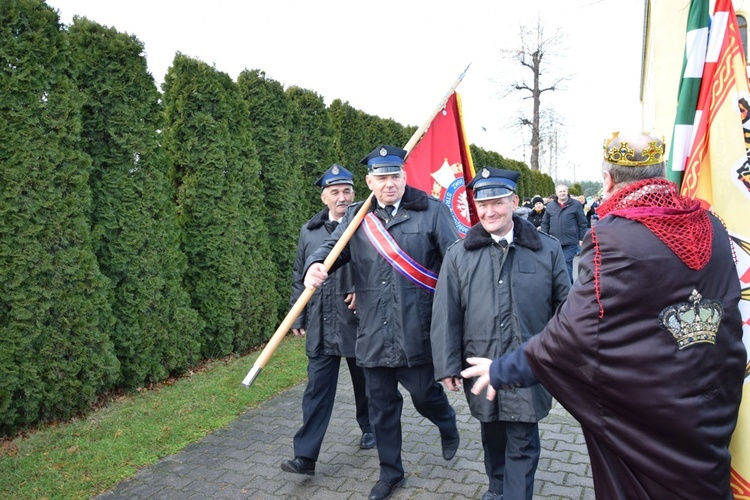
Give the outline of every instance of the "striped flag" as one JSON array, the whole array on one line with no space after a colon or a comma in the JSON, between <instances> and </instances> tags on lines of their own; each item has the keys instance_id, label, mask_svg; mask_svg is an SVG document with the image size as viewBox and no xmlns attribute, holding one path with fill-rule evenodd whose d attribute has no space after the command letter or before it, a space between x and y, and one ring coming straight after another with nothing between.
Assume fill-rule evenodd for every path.
<instances>
[{"instance_id":1,"label":"striped flag","mask_svg":"<svg viewBox=\"0 0 750 500\"><path fill-rule=\"evenodd\" d=\"M698 199L723 219L732 239L742 291L740 306L743 322L743 339L750 354L750 221L747 217L750 209L750 92L739 30L731 0L717 0L711 22L693 133L694 137L686 163L680 193ZM737 425L731 441L732 465L731 484L735 499L750 500L750 364L746 364L743 400ZM693 4L705 2L693 0Z\"/></svg>"},{"instance_id":2,"label":"striped flag","mask_svg":"<svg viewBox=\"0 0 750 500\"><path fill-rule=\"evenodd\" d=\"M436 115L422 138L411 151L405 163L408 185L422 190L444 202L450 209L454 223L462 237L474 223L478 222L465 187L474 176L474 169L462 122L460 96L454 91L447 100L442 110Z\"/></svg>"},{"instance_id":3,"label":"striped flag","mask_svg":"<svg viewBox=\"0 0 750 500\"><path fill-rule=\"evenodd\" d=\"M688 16L684 60L678 94L678 105L667 167L667 177L672 181L680 185L686 161L693 138L694 123L696 118L696 110L704 66L708 37L709 15L709 0L693 0L691 4Z\"/></svg>"}]
</instances>

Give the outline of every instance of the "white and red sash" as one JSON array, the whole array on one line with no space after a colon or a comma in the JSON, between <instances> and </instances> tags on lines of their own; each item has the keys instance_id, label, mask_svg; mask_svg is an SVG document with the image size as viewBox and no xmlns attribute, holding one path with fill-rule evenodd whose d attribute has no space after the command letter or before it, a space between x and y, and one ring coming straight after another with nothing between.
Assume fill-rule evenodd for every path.
<instances>
[{"instance_id":1,"label":"white and red sash","mask_svg":"<svg viewBox=\"0 0 750 500\"><path fill-rule=\"evenodd\" d=\"M437 282L438 275L422 266L401 249L385 228L380 220L374 213L370 212L364 218L362 226L368 239L380 255L396 270L406 278L430 293L434 293Z\"/></svg>"}]
</instances>

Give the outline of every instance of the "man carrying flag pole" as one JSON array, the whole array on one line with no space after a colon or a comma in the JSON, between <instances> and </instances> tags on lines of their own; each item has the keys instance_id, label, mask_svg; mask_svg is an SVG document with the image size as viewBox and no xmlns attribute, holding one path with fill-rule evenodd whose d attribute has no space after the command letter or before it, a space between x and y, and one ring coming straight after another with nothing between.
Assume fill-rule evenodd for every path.
<instances>
[{"instance_id":1,"label":"man carrying flag pole","mask_svg":"<svg viewBox=\"0 0 750 500\"><path fill-rule=\"evenodd\" d=\"M403 398L398 388L399 384L407 390L417 411L435 425L440 433L443 459L452 460L460 444L455 414L441 385L435 380L430 336L432 302L438 274L447 248L459 238L447 207L423 191L407 185L407 175L403 167L406 150L384 145L376 148L361 161L368 167L367 185L373 192L371 207L334 264L330 268L331 272L348 263L357 296L357 314L360 319L355 351L357 364L364 368L371 424L375 437L380 463L380 476L369 496L369 500L385 500L404 482L405 473L401 458L401 418ZM349 226L359 207L353 204L347 211L338 227L307 260L304 283L308 289L319 288L328 276L328 269L324 264L339 238Z\"/></svg>"},{"instance_id":2,"label":"man carrying flag pole","mask_svg":"<svg viewBox=\"0 0 750 500\"><path fill-rule=\"evenodd\" d=\"M670 171L679 171L684 166L681 194L701 200L702 205L720 216L723 220L731 238L742 289L740 304L744 343L750 353L750 224L747 219L750 208L750 130L749 111L750 93L739 31L731 0L717 0L709 31L708 0L693 0L689 14L686 58L693 60L684 72L684 80L680 86L679 103L673 145L680 144L678 129L686 127L684 117L692 114L694 118L689 134L682 133L685 153L684 162L680 161L676 150L670 165ZM750 499L750 366L746 362L743 398L736 429L731 441L732 466L731 487L736 499ZM703 49L690 50L691 45L700 46L695 40L702 40ZM700 35L692 34L691 27L700 27ZM698 96L694 97L697 81L700 89ZM692 111L687 107L689 99L694 103Z\"/></svg>"}]
</instances>

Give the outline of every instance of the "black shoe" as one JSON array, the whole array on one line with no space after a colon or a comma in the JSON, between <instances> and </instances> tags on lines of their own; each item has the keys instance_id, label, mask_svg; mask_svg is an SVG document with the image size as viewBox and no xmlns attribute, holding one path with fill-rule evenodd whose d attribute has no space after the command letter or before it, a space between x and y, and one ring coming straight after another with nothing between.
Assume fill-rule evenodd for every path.
<instances>
[{"instance_id":1,"label":"black shoe","mask_svg":"<svg viewBox=\"0 0 750 500\"><path fill-rule=\"evenodd\" d=\"M315 461L300 457L296 457L292 460L284 460L281 464L281 469L285 471L298 474L311 475L315 475Z\"/></svg>"},{"instance_id":2,"label":"black shoe","mask_svg":"<svg viewBox=\"0 0 750 500\"><path fill-rule=\"evenodd\" d=\"M456 453L459 446L460 441L460 437L457 429L455 435L445 436L441 435L442 455L445 460L449 460L453 459Z\"/></svg>"},{"instance_id":3,"label":"black shoe","mask_svg":"<svg viewBox=\"0 0 750 500\"><path fill-rule=\"evenodd\" d=\"M360 449L366 450L367 449L371 449L375 447L376 443L373 433L370 432L366 432L362 434L359 445Z\"/></svg>"},{"instance_id":4,"label":"black shoe","mask_svg":"<svg viewBox=\"0 0 750 500\"><path fill-rule=\"evenodd\" d=\"M501 495L494 493L490 491L488 491L481 496L481 500L501 500L503 499L503 495Z\"/></svg>"},{"instance_id":5,"label":"black shoe","mask_svg":"<svg viewBox=\"0 0 750 500\"><path fill-rule=\"evenodd\" d=\"M380 480L375 485L372 489L369 495L368 500L384 500L390 497L395 489L400 486L404 483L405 479L402 477L401 479L391 483Z\"/></svg>"}]
</instances>

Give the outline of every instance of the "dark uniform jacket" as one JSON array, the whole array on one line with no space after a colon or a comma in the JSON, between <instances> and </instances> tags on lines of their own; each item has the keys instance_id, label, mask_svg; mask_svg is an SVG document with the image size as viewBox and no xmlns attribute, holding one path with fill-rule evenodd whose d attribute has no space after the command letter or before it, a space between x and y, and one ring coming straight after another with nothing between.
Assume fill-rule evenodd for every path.
<instances>
[{"instance_id":1,"label":"dark uniform jacket","mask_svg":"<svg viewBox=\"0 0 750 500\"><path fill-rule=\"evenodd\" d=\"M577 281L564 304L542 333L529 341L524 352L534 374L582 425L590 456L597 499L729 499L730 456L727 447L736 424L746 358L739 307L740 286L726 229L712 216L713 242L710 262L701 270L691 270L641 223L614 216L604 216L594 228L601 260L599 278L595 280L594 249L590 235L584 242ZM694 289L705 299L718 301L724 306L715 343L700 343L680 349L671 333L660 326L660 316L667 307L688 303ZM602 310L597 302L598 287Z\"/></svg>"},{"instance_id":2,"label":"dark uniform jacket","mask_svg":"<svg viewBox=\"0 0 750 500\"><path fill-rule=\"evenodd\" d=\"M459 376L461 370L468 366L465 361L467 357L485 357L494 359L514 350L543 328L558 306L566 297L570 284L563 252L558 241L552 237L536 230L532 224L514 216L513 242L503 263L503 250L479 224L471 228L464 239L451 246L443 263L433 306L432 343L436 379ZM495 401L488 401L484 393L477 396L470 393L473 379L464 381L464 388L472 415L482 422L500 421L537 422L548 414L551 404L551 395L540 385L521 389L499 390Z\"/></svg>"},{"instance_id":3,"label":"dark uniform jacket","mask_svg":"<svg viewBox=\"0 0 750 500\"><path fill-rule=\"evenodd\" d=\"M354 357L358 320L356 315L344 301L347 294L354 291L352 278L347 265L337 272L331 275L313 295L293 324L291 328L306 328L306 354L310 357L316 357L320 355ZM329 220L329 209L325 208L308 221L301 229L296 257L293 268L293 280L290 304L294 305L304 290L304 265L308 256L317 250L333 229Z\"/></svg>"},{"instance_id":4,"label":"dark uniform jacket","mask_svg":"<svg viewBox=\"0 0 750 500\"><path fill-rule=\"evenodd\" d=\"M578 245L579 241L582 241L588 229L588 222L583 211L583 207L580 202L572 198L569 198L562 207L559 202L552 200L545 205L545 211L541 227L541 231L555 236L563 247Z\"/></svg>"},{"instance_id":5,"label":"dark uniform jacket","mask_svg":"<svg viewBox=\"0 0 750 500\"><path fill-rule=\"evenodd\" d=\"M432 363L430 334L432 295L400 274L375 250L360 225L330 270L334 270L347 261L352 272L357 296L357 312L360 321L357 338L356 355L358 365L365 367L390 367L417 366ZM416 261L433 272L438 273L448 247L459 237L447 206L418 189L407 186L395 218L385 225L389 233L402 249ZM323 262L362 204L358 203L350 207L336 230L307 261L305 270L314 262ZM373 196L371 210L381 213Z\"/></svg>"}]
</instances>

